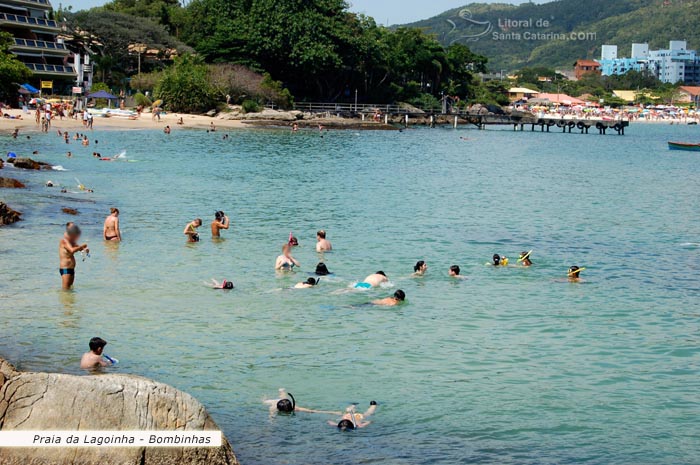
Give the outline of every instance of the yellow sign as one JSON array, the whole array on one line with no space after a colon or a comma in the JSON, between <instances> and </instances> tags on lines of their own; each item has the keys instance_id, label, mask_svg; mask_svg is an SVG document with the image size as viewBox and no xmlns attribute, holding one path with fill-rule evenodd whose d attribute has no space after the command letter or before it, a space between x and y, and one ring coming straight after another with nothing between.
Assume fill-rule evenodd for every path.
<instances>
[{"instance_id":1,"label":"yellow sign","mask_svg":"<svg viewBox=\"0 0 700 465\"><path fill-rule=\"evenodd\" d=\"M53 81L41 81L41 88L44 89L53 89Z\"/></svg>"}]
</instances>

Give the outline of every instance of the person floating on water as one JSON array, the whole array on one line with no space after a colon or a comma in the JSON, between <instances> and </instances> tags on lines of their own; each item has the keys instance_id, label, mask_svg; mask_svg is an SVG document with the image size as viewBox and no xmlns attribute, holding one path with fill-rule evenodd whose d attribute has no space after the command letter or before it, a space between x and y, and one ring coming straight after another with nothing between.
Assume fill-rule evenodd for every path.
<instances>
[{"instance_id":1,"label":"person floating on water","mask_svg":"<svg viewBox=\"0 0 700 465\"><path fill-rule=\"evenodd\" d=\"M320 278L316 278L310 277L304 282L301 282L296 284L293 289L305 289L312 288L316 286L320 283Z\"/></svg>"},{"instance_id":2,"label":"person floating on water","mask_svg":"<svg viewBox=\"0 0 700 465\"><path fill-rule=\"evenodd\" d=\"M419 277L424 276L427 271L428 267L427 263L425 261L421 260L414 265L414 271L413 276L415 277Z\"/></svg>"},{"instance_id":3,"label":"person floating on water","mask_svg":"<svg viewBox=\"0 0 700 465\"><path fill-rule=\"evenodd\" d=\"M372 423L366 419L376 412L377 406L376 401L371 401L369 409L364 414L356 413L354 404L346 409L346 413L336 422L329 421L328 424L336 427L341 430L353 430L365 427Z\"/></svg>"},{"instance_id":4,"label":"person floating on water","mask_svg":"<svg viewBox=\"0 0 700 465\"><path fill-rule=\"evenodd\" d=\"M341 412L315 410L301 407L296 405L295 397L291 393L287 393L284 388L279 388L279 397L276 399L272 399L264 400L263 403L269 406L270 414L273 415L276 413L287 414L291 414L296 412L307 413L327 414L334 415L341 415Z\"/></svg>"},{"instance_id":5,"label":"person floating on water","mask_svg":"<svg viewBox=\"0 0 700 465\"><path fill-rule=\"evenodd\" d=\"M321 262L319 263L318 263L316 267L315 274L318 276L327 276L332 274L334 274L330 272L325 264L326 263Z\"/></svg>"},{"instance_id":6,"label":"person floating on water","mask_svg":"<svg viewBox=\"0 0 700 465\"><path fill-rule=\"evenodd\" d=\"M278 256L276 260L275 266L275 270L280 271L293 271L294 267L301 267L300 262L295 259L291 254L291 247L289 244L285 244L282 248L282 255Z\"/></svg>"},{"instance_id":7,"label":"person floating on water","mask_svg":"<svg viewBox=\"0 0 700 465\"><path fill-rule=\"evenodd\" d=\"M212 237L216 238L220 238L220 231L223 229L228 230L230 225L229 219L222 210L215 213L215 220L211 223L211 227Z\"/></svg>"},{"instance_id":8,"label":"person floating on water","mask_svg":"<svg viewBox=\"0 0 700 465\"><path fill-rule=\"evenodd\" d=\"M494 254L492 259L492 263L488 263L488 265L499 266L508 266L509 260L508 258L504 256L502 257L498 254Z\"/></svg>"},{"instance_id":9,"label":"person floating on water","mask_svg":"<svg viewBox=\"0 0 700 465\"><path fill-rule=\"evenodd\" d=\"M234 286L233 282L225 280L221 282L218 281L212 278L211 282L206 284L213 289L228 290L233 290Z\"/></svg>"},{"instance_id":10,"label":"person floating on water","mask_svg":"<svg viewBox=\"0 0 700 465\"><path fill-rule=\"evenodd\" d=\"M453 265L449 268L448 275L448 276L457 279L468 279L460 274L461 270L459 266L457 265Z\"/></svg>"},{"instance_id":11,"label":"person floating on water","mask_svg":"<svg viewBox=\"0 0 700 465\"><path fill-rule=\"evenodd\" d=\"M103 354L104 347L108 344L106 341L99 337L93 337L89 342L89 351L84 354L81 359L80 366L83 369L94 369L100 367L107 367L115 364L116 360L109 357Z\"/></svg>"},{"instance_id":12,"label":"person floating on water","mask_svg":"<svg viewBox=\"0 0 700 465\"><path fill-rule=\"evenodd\" d=\"M121 234L119 222L119 215L120 213L118 209L113 207L114 208L110 208L110 215L106 219L104 223L103 230L103 239L106 241L121 241Z\"/></svg>"},{"instance_id":13,"label":"person floating on water","mask_svg":"<svg viewBox=\"0 0 700 465\"><path fill-rule=\"evenodd\" d=\"M331 242L326 239L326 230L319 230L317 233L317 237L316 252L327 252L332 251L332 246Z\"/></svg>"},{"instance_id":14,"label":"person floating on water","mask_svg":"<svg viewBox=\"0 0 700 465\"><path fill-rule=\"evenodd\" d=\"M61 277L63 290L68 290L72 288L75 278L75 268L76 266L75 253L84 251L89 257L89 250L87 244L78 245L77 243L81 236L81 231L79 227L72 222L66 223L66 230L62 238L59 243L59 259L60 263L59 272Z\"/></svg>"},{"instance_id":15,"label":"person floating on water","mask_svg":"<svg viewBox=\"0 0 700 465\"><path fill-rule=\"evenodd\" d=\"M355 289L368 289L379 286L384 283L388 283L388 278L383 271L377 271L377 272L365 278L365 280L354 285Z\"/></svg>"},{"instance_id":16,"label":"person floating on water","mask_svg":"<svg viewBox=\"0 0 700 465\"><path fill-rule=\"evenodd\" d=\"M406 296L404 290L397 290L393 295L393 296L382 299L376 300L372 302L373 305L382 306L395 306L399 305L405 301Z\"/></svg>"},{"instance_id":17,"label":"person floating on water","mask_svg":"<svg viewBox=\"0 0 700 465\"><path fill-rule=\"evenodd\" d=\"M187 224L184 230L184 234L188 237L188 243L194 243L199 242L200 238L196 229L202 225L202 220L198 218Z\"/></svg>"},{"instance_id":18,"label":"person floating on water","mask_svg":"<svg viewBox=\"0 0 700 465\"><path fill-rule=\"evenodd\" d=\"M528 252L522 252L519 257L518 262L524 267L528 267L532 266L533 263L530 259L532 253L532 249Z\"/></svg>"},{"instance_id":19,"label":"person floating on water","mask_svg":"<svg viewBox=\"0 0 700 465\"><path fill-rule=\"evenodd\" d=\"M580 276L580 273L586 269L576 266L571 266L568 271L568 280L572 282L581 282L582 280Z\"/></svg>"}]
</instances>

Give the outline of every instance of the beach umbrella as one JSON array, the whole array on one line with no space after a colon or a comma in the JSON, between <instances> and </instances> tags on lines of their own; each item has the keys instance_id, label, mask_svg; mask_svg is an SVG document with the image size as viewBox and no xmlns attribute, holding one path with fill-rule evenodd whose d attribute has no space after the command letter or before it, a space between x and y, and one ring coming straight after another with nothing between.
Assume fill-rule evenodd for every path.
<instances>
[{"instance_id":1,"label":"beach umbrella","mask_svg":"<svg viewBox=\"0 0 700 465\"><path fill-rule=\"evenodd\" d=\"M44 103L44 99L38 98L32 98L29 103L31 104L35 104L35 105Z\"/></svg>"},{"instance_id":2,"label":"beach umbrella","mask_svg":"<svg viewBox=\"0 0 700 465\"><path fill-rule=\"evenodd\" d=\"M153 102L152 107L154 108L161 107L163 103L163 101L164 100L160 99Z\"/></svg>"},{"instance_id":3,"label":"beach umbrella","mask_svg":"<svg viewBox=\"0 0 700 465\"><path fill-rule=\"evenodd\" d=\"M29 93L33 94L40 93L40 91L31 85L27 83L23 84L20 87L24 89Z\"/></svg>"}]
</instances>

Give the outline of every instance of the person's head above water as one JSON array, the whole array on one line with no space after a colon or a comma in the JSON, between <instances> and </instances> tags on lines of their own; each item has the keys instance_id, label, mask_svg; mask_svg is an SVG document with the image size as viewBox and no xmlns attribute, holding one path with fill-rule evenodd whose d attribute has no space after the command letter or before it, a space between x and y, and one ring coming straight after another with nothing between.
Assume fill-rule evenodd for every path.
<instances>
[{"instance_id":1,"label":"person's head above water","mask_svg":"<svg viewBox=\"0 0 700 465\"><path fill-rule=\"evenodd\" d=\"M288 245L294 247L300 245L298 244L298 240L296 237L292 236L289 238Z\"/></svg>"},{"instance_id":2,"label":"person's head above water","mask_svg":"<svg viewBox=\"0 0 700 465\"><path fill-rule=\"evenodd\" d=\"M382 275L381 276L387 277L385 273L382 271L378 271L374 274L378 275Z\"/></svg>"},{"instance_id":3,"label":"person's head above water","mask_svg":"<svg viewBox=\"0 0 700 465\"><path fill-rule=\"evenodd\" d=\"M459 276L461 271L459 266L455 265L454 265L450 267L449 271L449 275L452 276Z\"/></svg>"},{"instance_id":4,"label":"person's head above water","mask_svg":"<svg viewBox=\"0 0 700 465\"><path fill-rule=\"evenodd\" d=\"M319 276L326 276L330 274L332 274L328 269L325 263L321 262L319 263L318 263L316 267L315 274Z\"/></svg>"},{"instance_id":5,"label":"person's head above water","mask_svg":"<svg viewBox=\"0 0 700 465\"><path fill-rule=\"evenodd\" d=\"M311 286L315 286L319 284L320 280L312 277L309 277L305 283L306 284Z\"/></svg>"},{"instance_id":6,"label":"person's head above water","mask_svg":"<svg viewBox=\"0 0 700 465\"><path fill-rule=\"evenodd\" d=\"M199 218L198 218L194 220L194 222L197 226L201 226L202 224L202 220Z\"/></svg>"},{"instance_id":7,"label":"person's head above water","mask_svg":"<svg viewBox=\"0 0 700 465\"><path fill-rule=\"evenodd\" d=\"M233 282L225 280L224 279L221 285L221 289L227 290L231 290L234 289L234 285Z\"/></svg>"},{"instance_id":8,"label":"person's head above water","mask_svg":"<svg viewBox=\"0 0 700 465\"><path fill-rule=\"evenodd\" d=\"M532 251L525 251L521 253L518 261L524 263L522 264L528 266L532 264L530 257L532 253Z\"/></svg>"},{"instance_id":9,"label":"person's head above water","mask_svg":"<svg viewBox=\"0 0 700 465\"><path fill-rule=\"evenodd\" d=\"M353 430L355 429L355 425L351 420L347 419L343 419L338 423L337 427L342 430Z\"/></svg>"},{"instance_id":10,"label":"person's head above water","mask_svg":"<svg viewBox=\"0 0 700 465\"><path fill-rule=\"evenodd\" d=\"M287 395L291 398L290 399L284 398L286 399L281 399L277 402L276 406L278 411L284 413L291 413L295 411L295 400L292 394L288 393Z\"/></svg>"},{"instance_id":11,"label":"person's head above water","mask_svg":"<svg viewBox=\"0 0 700 465\"><path fill-rule=\"evenodd\" d=\"M568 271L568 277L574 279L578 279L580 278L580 274L583 270L584 269L577 266L571 266Z\"/></svg>"},{"instance_id":12,"label":"person's head above water","mask_svg":"<svg viewBox=\"0 0 700 465\"><path fill-rule=\"evenodd\" d=\"M225 217L225 213L222 211L217 211L215 214L215 219L221 222L223 221Z\"/></svg>"},{"instance_id":13,"label":"person's head above water","mask_svg":"<svg viewBox=\"0 0 700 465\"><path fill-rule=\"evenodd\" d=\"M501 258L499 254L494 254L493 257L493 264L496 266L500 266Z\"/></svg>"},{"instance_id":14,"label":"person's head above water","mask_svg":"<svg viewBox=\"0 0 700 465\"><path fill-rule=\"evenodd\" d=\"M119 212L118 208L113 207L109 209L112 215L118 216L120 212Z\"/></svg>"},{"instance_id":15,"label":"person's head above water","mask_svg":"<svg viewBox=\"0 0 700 465\"><path fill-rule=\"evenodd\" d=\"M419 261L418 261L414 267L414 272L423 272L427 269L427 265L425 261L421 260Z\"/></svg>"},{"instance_id":16,"label":"person's head above water","mask_svg":"<svg viewBox=\"0 0 700 465\"><path fill-rule=\"evenodd\" d=\"M393 296L397 301L401 302L405 301L406 295L404 291L402 290L397 290L394 294L394 296Z\"/></svg>"},{"instance_id":17,"label":"person's head above water","mask_svg":"<svg viewBox=\"0 0 700 465\"><path fill-rule=\"evenodd\" d=\"M101 338L99 337L93 337L89 342L89 347L91 351L97 354L101 354L104 348L107 344L107 342Z\"/></svg>"},{"instance_id":18,"label":"person's head above water","mask_svg":"<svg viewBox=\"0 0 700 465\"><path fill-rule=\"evenodd\" d=\"M317 237L320 239L326 239L326 231L324 230L319 230L317 233Z\"/></svg>"}]
</instances>

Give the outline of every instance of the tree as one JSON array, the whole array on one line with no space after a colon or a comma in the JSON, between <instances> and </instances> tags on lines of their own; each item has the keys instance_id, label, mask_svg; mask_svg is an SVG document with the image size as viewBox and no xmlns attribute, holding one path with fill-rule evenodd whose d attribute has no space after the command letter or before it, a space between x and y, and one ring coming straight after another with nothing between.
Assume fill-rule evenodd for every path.
<instances>
[{"instance_id":1,"label":"tree","mask_svg":"<svg viewBox=\"0 0 700 465\"><path fill-rule=\"evenodd\" d=\"M208 79L208 68L201 58L193 55L184 55L175 60L173 65L162 72L162 77L154 91L154 96L158 99L162 99L167 107L172 111L178 112L201 113L213 109L217 102L214 90Z\"/></svg>"},{"instance_id":2,"label":"tree","mask_svg":"<svg viewBox=\"0 0 700 465\"><path fill-rule=\"evenodd\" d=\"M32 73L28 68L11 53L9 52L9 48L13 42L11 35L5 32L0 32L0 97L8 99L12 99L16 97L19 85L26 81L31 77Z\"/></svg>"}]
</instances>

